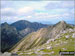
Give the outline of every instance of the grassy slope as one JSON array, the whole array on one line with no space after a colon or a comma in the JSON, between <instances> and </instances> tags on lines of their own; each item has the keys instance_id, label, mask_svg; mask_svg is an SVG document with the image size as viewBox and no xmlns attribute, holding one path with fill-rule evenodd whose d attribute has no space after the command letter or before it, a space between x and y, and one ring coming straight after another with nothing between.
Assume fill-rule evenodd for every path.
<instances>
[{"instance_id":1,"label":"grassy slope","mask_svg":"<svg viewBox=\"0 0 75 56\"><path fill-rule=\"evenodd\" d=\"M68 32L64 34L61 34L61 38L57 39L56 40L49 43L50 44L45 44L41 46L37 47L36 46L33 50L32 48L31 51L27 51L23 52L19 51L21 52L17 52L18 54L23 53L22 55L25 56L38 56L38 54L33 53L37 50L35 49L39 49L44 48L44 49L36 52L41 53L41 52L46 53L51 53L53 51L55 52L52 54L42 54L42 56L48 56L52 55L50 56L54 55L58 55L59 56L59 52L60 50L63 51L74 51L74 42L75 38L72 38L72 34L75 33L75 32L72 32L68 33ZM47 49L46 50L47 46L52 46L52 49ZM66 35L70 35L70 38L66 39L65 35L66 37ZM32 54L28 55L25 53L31 53L32 51ZM66 50L63 50L64 47ZM55 45L58 44L60 45ZM64 43L65 42L67 43Z\"/></svg>"}]
</instances>

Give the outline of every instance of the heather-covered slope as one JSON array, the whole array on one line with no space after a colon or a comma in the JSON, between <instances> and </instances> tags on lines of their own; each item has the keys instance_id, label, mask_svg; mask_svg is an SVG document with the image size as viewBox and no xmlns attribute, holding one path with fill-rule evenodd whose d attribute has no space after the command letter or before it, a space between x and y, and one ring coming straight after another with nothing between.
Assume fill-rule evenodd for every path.
<instances>
[{"instance_id":1,"label":"heather-covered slope","mask_svg":"<svg viewBox=\"0 0 75 56\"><path fill-rule=\"evenodd\" d=\"M73 28L74 27L65 23L67 22L62 21L60 22L55 25L51 26L47 28L42 28L36 32L34 32L30 34L24 38L13 47L10 51L14 52L15 50L15 52L18 51L23 51L34 48L35 47L37 47L45 43L47 43L45 42L49 40L47 39L54 39L59 33L60 35L60 32L69 28Z\"/></svg>"}]
</instances>

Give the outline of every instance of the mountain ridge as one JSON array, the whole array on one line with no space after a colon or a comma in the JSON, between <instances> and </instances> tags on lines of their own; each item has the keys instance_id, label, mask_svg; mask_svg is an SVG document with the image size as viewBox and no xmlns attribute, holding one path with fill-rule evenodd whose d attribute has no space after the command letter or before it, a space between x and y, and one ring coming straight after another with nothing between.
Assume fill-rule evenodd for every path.
<instances>
[{"instance_id":1,"label":"mountain ridge","mask_svg":"<svg viewBox=\"0 0 75 56\"><path fill-rule=\"evenodd\" d=\"M36 30L35 27L39 28L37 26L39 26L41 28L41 27L47 26L46 24L37 23L37 22L30 22L26 20L20 20L20 21L17 21L11 24L11 26L13 26L16 27L16 29L21 30L26 28L34 28ZM22 29L19 27L19 25L22 26ZM22 25L23 25L23 26Z\"/></svg>"},{"instance_id":2,"label":"mountain ridge","mask_svg":"<svg viewBox=\"0 0 75 56\"><path fill-rule=\"evenodd\" d=\"M19 20L21 21L17 21L11 24L11 26L14 26L20 33L23 37L32 32L36 31L41 28L47 27L48 25L43 24L35 22L32 22L34 23L24 20ZM29 30L28 31L28 29L29 29Z\"/></svg>"},{"instance_id":3,"label":"mountain ridge","mask_svg":"<svg viewBox=\"0 0 75 56\"><path fill-rule=\"evenodd\" d=\"M47 27L48 28L42 28L36 32L34 32L26 36L26 38L22 39L22 42L19 42L17 45L18 48L17 49L15 45L14 49L13 47L11 52L15 52L19 50L19 51L23 51L29 49L31 49L37 46L39 46L45 43L48 39L52 39L53 38L58 34L61 32L59 31L62 31L66 29L71 27L72 29L72 26L68 25L65 21L61 21L59 22L55 25ZM21 43L21 44L20 45L20 43Z\"/></svg>"}]
</instances>

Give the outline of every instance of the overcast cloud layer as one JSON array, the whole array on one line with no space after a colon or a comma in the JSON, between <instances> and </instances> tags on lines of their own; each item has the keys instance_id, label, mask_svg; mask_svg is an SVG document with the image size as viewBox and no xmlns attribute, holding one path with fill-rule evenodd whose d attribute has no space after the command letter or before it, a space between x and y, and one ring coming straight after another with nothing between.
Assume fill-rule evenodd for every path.
<instances>
[{"instance_id":1,"label":"overcast cloud layer","mask_svg":"<svg viewBox=\"0 0 75 56\"><path fill-rule=\"evenodd\" d=\"M4 22L12 23L19 20L27 20L33 22L40 22L46 24L50 24L50 23L54 24L58 22L59 21L63 20L67 22L67 23L74 24L74 8L75 10L74 5L74 1L1 1L1 20L2 24Z\"/></svg>"}]
</instances>

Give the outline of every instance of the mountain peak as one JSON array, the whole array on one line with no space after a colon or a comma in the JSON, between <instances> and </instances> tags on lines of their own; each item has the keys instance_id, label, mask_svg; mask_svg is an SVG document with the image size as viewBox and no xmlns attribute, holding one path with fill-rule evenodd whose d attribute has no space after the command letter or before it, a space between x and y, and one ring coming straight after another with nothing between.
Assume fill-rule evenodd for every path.
<instances>
[{"instance_id":1,"label":"mountain peak","mask_svg":"<svg viewBox=\"0 0 75 56\"><path fill-rule=\"evenodd\" d=\"M60 25L66 25L67 23L66 22L62 20L63 21L60 21L56 24L53 26Z\"/></svg>"},{"instance_id":2,"label":"mountain peak","mask_svg":"<svg viewBox=\"0 0 75 56\"><path fill-rule=\"evenodd\" d=\"M6 26L10 25L6 22L4 23L2 23L1 26Z\"/></svg>"},{"instance_id":3,"label":"mountain peak","mask_svg":"<svg viewBox=\"0 0 75 56\"><path fill-rule=\"evenodd\" d=\"M57 26L59 27L60 24L60 27L63 27L67 25L67 23L66 22L62 20L63 21L59 21L56 25L55 23L54 27Z\"/></svg>"},{"instance_id":4,"label":"mountain peak","mask_svg":"<svg viewBox=\"0 0 75 56\"><path fill-rule=\"evenodd\" d=\"M63 21L59 21L62 23L66 23L66 22L62 20Z\"/></svg>"},{"instance_id":5,"label":"mountain peak","mask_svg":"<svg viewBox=\"0 0 75 56\"><path fill-rule=\"evenodd\" d=\"M66 22L62 20L61 22Z\"/></svg>"}]
</instances>

